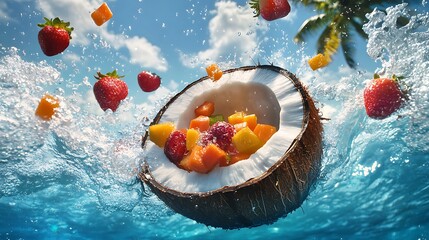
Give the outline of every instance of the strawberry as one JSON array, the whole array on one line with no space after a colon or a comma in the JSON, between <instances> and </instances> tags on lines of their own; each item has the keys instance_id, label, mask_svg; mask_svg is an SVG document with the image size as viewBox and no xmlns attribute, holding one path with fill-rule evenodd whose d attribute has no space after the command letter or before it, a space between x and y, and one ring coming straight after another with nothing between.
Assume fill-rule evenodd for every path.
<instances>
[{"instance_id":1,"label":"strawberry","mask_svg":"<svg viewBox=\"0 0 429 240\"><path fill-rule=\"evenodd\" d=\"M46 22L43 24L38 24L38 26L42 28L38 34L38 38L39 44L44 54L48 56L53 56L58 54L64 51L69 45L71 37L71 33L74 28L70 26L70 22L65 22L57 17L53 19L44 18Z\"/></svg>"},{"instance_id":2,"label":"strawberry","mask_svg":"<svg viewBox=\"0 0 429 240\"><path fill-rule=\"evenodd\" d=\"M372 118L378 119L382 119L388 117L394 112L401 107L403 100L404 95L399 86L396 77L390 78L380 78L376 75L374 79L368 84L364 90L364 103L367 115Z\"/></svg>"},{"instance_id":3,"label":"strawberry","mask_svg":"<svg viewBox=\"0 0 429 240\"><path fill-rule=\"evenodd\" d=\"M261 15L263 19L267 20L268 21L272 21L277 19L282 18L288 15L291 9L289 4L287 0L251 0L250 3L251 8L253 8L255 13L254 17Z\"/></svg>"},{"instance_id":4,"label":"strawberry","mask_svg":"<svg viewBox=\"0 0 429 240\"><path fill-rule=\"evenodd\" d=\"M93 88L94 94L100 106L104 111L110 109L115 112L121 101L127 97L128 93L128 87L126 83L120 79L124 76L118 76L116 70L113 71L106 74L97 73L98 76L94 76L98 81L95 83Z\"/></svg>"},{"instance_id":5,"label":"strawberry","mask_svg":"<svg viewBox=\"0 0 429 240\"><path fill-rule=\"evenodd\" d=\"M213 143L215 144L220 148L225 151L228 151L230 147L232 140L233 135L234 137L235 131L234 126L224 121L220 121L213 124L208 131L203 133L201 141L202 145L208 145L209 143Z\"/></svg>"},{"instance_id":6,"label":"strawberry","mask_svg":"<svg viewBox=\"0 0 429 240\"><path fill-rule=\"evenodd\" d=\"M150 92L155 91L159 87L161 83L161 79L157 74L146 71L141 71L143 72L139 73L137 77L138 83L141 89L145 92Z\"/></svg>"},{"instance_id":7,"label":"strawberry","mask_svg":"<svg viewBox=\"0 0 429 240\"><path fill-rule=\"evenodd\" d=\"M179 165L180 161L184 158L185 153L187 152L186 143L186 137L185 133L179 130L175 130L168 137L164 147L164 152L168 159L173 163L177 165Z\"/></svg>"}]
</instances>

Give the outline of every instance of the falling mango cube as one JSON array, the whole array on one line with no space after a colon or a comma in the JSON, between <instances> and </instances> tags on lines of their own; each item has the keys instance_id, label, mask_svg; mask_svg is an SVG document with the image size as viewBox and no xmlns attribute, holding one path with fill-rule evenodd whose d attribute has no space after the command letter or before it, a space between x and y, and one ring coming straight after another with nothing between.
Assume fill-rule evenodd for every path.
<instances>
[{"instance_id":1,"label":"falling mango cube","mask_svg":"<svg viewBox=\"0 0 429 240\"><path fill-rule=\"evenodd\" d=\"M308 62L310 67L311 67L313 71L326 66L330 63L329 58L320 53L310 59Z\"/></svg>"},{"instance_id":2,"label":"falling mango cube","mask_svg":"<svg viewBox=\"0 0 429 240\"><path fill-rule=\"evenodd\" d=\"M209 78L210 78L214 81L215 81L219 80L222 76L223 74L222 70L218 67L218 65L213 63L213 64L210 65L206 67L206 71Z\"/></svg>"},{"instance_id":3,"label":"falling mango cube","mask_svg":"<svg viewBox=\"0 0 429 240\"><path fill-rule=\"evenodd\" d=\"M37 116L44 120L50 120L55 113L57 108L58 108L60 103L58 98L49 94L45 94L41 99L35 113Z\"/></svg>"},{"instance_id":4,"label":"falling mango cube","mask_svg":"<svg viewBox=\"0 0 429 240\"><path fill-rule=\"evenodd\" d=\"M101 6L92 13L91 16L93 20L97 26L100 26L112 18L113 14L107 4L105 2L101 4Z\"/></svg>"}]
</instances>

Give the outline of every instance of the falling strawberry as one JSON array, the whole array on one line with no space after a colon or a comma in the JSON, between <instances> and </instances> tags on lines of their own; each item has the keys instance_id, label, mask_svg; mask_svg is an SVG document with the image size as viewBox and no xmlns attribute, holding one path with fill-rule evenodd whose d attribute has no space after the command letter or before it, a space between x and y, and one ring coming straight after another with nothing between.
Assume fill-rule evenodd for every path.
<instances>
[{"instance_id":1,"label":"falling strawberry","mask_svg":"<svg viewBox=\"0 0 429 240\"><path fill-rule=\"evenodd\" d=\"M291 9L289 4L287 0L251 0L250 3L251 8L253 8L255 13L255 17L261 15L263 19L267 20L268 21L272 21L277 19L282 18L288 15Z\"/></svg>"},{"instance_id":2,"label":"falling strawberry","mask_svg":"<svg viewBox=\"0 0 429 240\"><path fill-rule=\"evenodd\" d=\"M139 73L137 77L138 83L141 89L146 92L150 92L155 91L159 87L161 83L161 79L157 74L146 71L141 71L143 72Z\"/></svg>"},{"instance_id":3,"label":"falling strawberry","mask_svg":"<svg viewBox=\"0 0 429 240\"><path fill-rule=\"evenodd\" d=\"M375 77L366 87L364 91L364 103L367 115L372 118L379 119L383 119L389 116L394 112L400 108L402 104L404 95L399 86L396 77L394 76L391 78L381 78L376 74Z\"/></svg>"},{"instance_id":4,"label":"falling strawberry","mask_svg":"<svg viewBox=\"0 0 429 240\"><path fill-rule=\"evenodd\" d=\"M57 17L53 19L44 18L46 22L43 24L38 24L38 26L42 28L38 34L38 40L41 48L44 54L48 56L53 56L58 54L64 51L69 45L71 37L71 33L74 28L70 26L70 22L65 22Z\"/></svg>"},{"instance_id":5,"label":"falling strawberry","mask_svg":"<svg viewBox=\"0 0 429 240\"><path fill-rule=\"evenodd\" d=\"M128 93L128 87L126 83L120 79L124 76L118 76L116 70L113 71L106 74L101 74L99 71L95 77L98 81L95 83L93 88L94 94L101 108L105 111L108 109L110 109L115 112L121 101L127 97Z\"/></svg>"}]
</instances>

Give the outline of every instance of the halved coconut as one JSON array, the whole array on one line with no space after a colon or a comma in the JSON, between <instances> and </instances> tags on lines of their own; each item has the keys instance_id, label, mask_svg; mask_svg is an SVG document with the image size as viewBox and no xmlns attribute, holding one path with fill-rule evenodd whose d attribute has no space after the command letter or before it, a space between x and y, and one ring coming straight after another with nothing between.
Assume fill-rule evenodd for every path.
<instances>
[{"instance_id":1,"label":"halved coconut","mask_svg":"<svg viewBox=\"0 0 429 240\"><path fill-rule=\"evenodd\" d=\"M320 172L322 149L322 126L318 113L310 96L297 78L286 70L273 66L252 66L224 71L222 78L216 82L204 77L190 84L174 97L159 111L152 124L167 122L175 122L177 128L187 128L190 121L194 116L194 109L207 99L215 103L215 112L227 116L238 111L257 114L258 122L276 126L278 130L267 143L248 159L226 167L217 167L208 174L189 172L179 168L167 159L162 149L148 140L148 133L143 138L143 146L145 153L140 179L162 200L175 211L198 222L211 226L229 229L245 227L252 227L273 222L299 207L308 195L311 187L316 181Z\"/></svg>"}]
</instances>

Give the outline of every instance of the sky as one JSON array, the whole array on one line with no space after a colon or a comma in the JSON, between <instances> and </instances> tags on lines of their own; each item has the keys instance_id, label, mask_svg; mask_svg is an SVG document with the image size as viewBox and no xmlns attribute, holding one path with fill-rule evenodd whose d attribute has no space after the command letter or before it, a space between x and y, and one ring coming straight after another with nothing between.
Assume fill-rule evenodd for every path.
<instances>
[{"instance_id":1,"label":"sky","mask_svg":"<svg viewBox=\"0 0 429 240\"><path fill-rule=\"evenodd\" d=\"M66 94L77 90L94 102L92 87L95 81L93 77L97 71L108 72L116 69L124 78L129 87L129 96L137 103L151 102L162 93L179 91L185 85L206 75L205 66L214 62L219 64L222 69L234 68L247 65L264 64L274 64L294 72L305 64L310 57L316 54L315 41L317 34L310 36L306 44L298 44L293 41L294 36L305 19L315 15L314 9L293 5L291 12L287 17L270 22L254 17L247 0L232 1L227 0L215 1L189 0L160 0L154 1L146 0L106 1L113 13L113 18L101 26L97 26L89 16L103 1L95 0L2 0L0 6L0 54L7 54L6 48L16 47L24 60L34 62L44 61L59 70L66 86L62 86ZM37 42L37 34L40 29L37 24L43 22L43 17L51 18L58 17L66 21L74 28L70 45L64 53L49 58L43 54ZM157 73L162 79L162 87L153 93L142 92L137 83L137 74L143 70ZM356 59L360 68L370 72L377 68L377 64L366 53L366 41L356 36ZM350 71L340 51L328 67L319 71L327 72Z\"/></svg>"}]
</instances>

